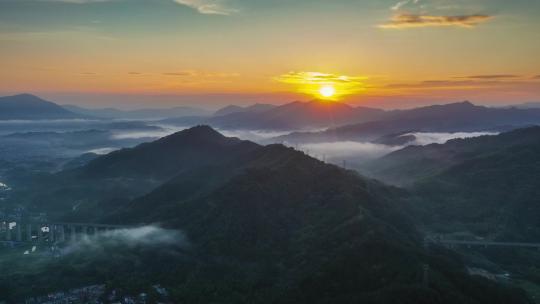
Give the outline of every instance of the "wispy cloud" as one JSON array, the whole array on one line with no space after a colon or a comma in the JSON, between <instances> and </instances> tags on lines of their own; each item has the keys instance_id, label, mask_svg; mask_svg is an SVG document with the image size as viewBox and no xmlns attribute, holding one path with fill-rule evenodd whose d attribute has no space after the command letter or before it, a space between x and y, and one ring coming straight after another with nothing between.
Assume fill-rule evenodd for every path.
<instances>
[{"instance_id":1,"label":"wispy cloud","mask_svg":"<svg viewBox=\"0 0 540 304\"><path fill-rule=\"evenodd\" d=\"M228 5L227 0L170 0L176 3L187 6L194 9L202 14L219 15L230 15L238 12L239 10ZM85 4L117 1L115 0L38 0L36 1L49 2L59 2L71 4Z\"/></svg>"},{"instance_id":2,"label":"wispy cloud","mask_svg":"<svg viewBox=\"0 0 540 304\"><path fill-rule=\"evenodd\" d=\"M228 6L224 0L174 0L175 2L192 8L196 10L202 14L225 15L230 15L238 12L238 9L233 8Z\"/></svg>"},{"instance_id":3,"label":"wispy cloud","mask_svg":"<svg viewBox=\"0 0 540 304\"><path fill-rule=\"evenodd\" d=\"M167 72L163 73L163 75L168 76L191 76L193 75L189 72L184 71L180 72Z\"/></svg>"},{"instance_id":4,"label":"wispy cloud","mask_svg":"<svg viewBox=\"0 0 540 304\"><path fill-rule=\"evenodd\" d=\"M344 83L361 84L361 81L367 78L363 76L352 76L332 74L327 73L315 72L297 72L293 71L279 76L276 79L281 82L285 83L300 84L316 84L339 83Z\"/></svg>"},{"instance_id":5,"label":"wispy cloud","mask_svg":"<svg viewBox=\"0 0 540 304\"><path fill-rule=\"evenodd\" d=\"M186 77L207 78L232 78L240 76L238 73L216 72L201 71L191 70L182 70L184 71L169 72L165 72L161 75L170 76Z\"/></svg>"},{"instance_id":6,"label":"wispy cloud","mask_svg":"<svg viewBox=\"0 0 540 304\"><path fill-rule=\"evenodd\" d=\"M392 89L408 89L431 90L445 89L454 90L466 90L485 89L508 88L530 89L538 86L536 82L530 79L526 80L521 78L515 79L511 78L505 79L474 79L452 80L429 80L418 82L388 84L385 88Z\"/></svg>"},{"instance_id":7,"label":"wispy cloud","mask_svg":"<svg viewBox=\"0 0 540 304\"><path fill-rule=\"evenodd\" d=\"M493 18L493 16L477 14L472 15L443 16L408 14L395 14L389 22L379 25L378 28L389 29L401 29L425 27L455 27L472 28Z\"/></svg>"},{"instance_id":8,"label":"wispy cloud","mask_svg":"<svg viewBox=\"0 0 540 304\"><path fill-rule=\"evenodd\" d=\"M535 76L534 75L533 79L540 79L540 74Z\"/></svg>"},{"instance_id":9,"label":"wispy cloud","mask_svg":"<svg viewBox=\"0 0 540 304\"><path fill-rule=\"evenodd\" d=\"M418 4L419 0L403 0L398 2L390 8L395 11L399 10L403 7L410 3Z\"/></svg>"},{"instance_id":10,"label":"wispy cloud","mask_svg":"<svg viewBox=\"0 0 540 304\"><path fill-rule=\"evenodd\" d=\"M521 77L520 75L508 74L489 74L485 75L474 75L470 76L456 77L459 78L478 79L512 79Z\"/></svg>"},{"instance_id":11,"label":"wispy cloud","mask_svg":"<svg viewBox=\"0 0 540 304\"><path fill-rule=\"evenodd\" d=\"M40 0L38 1L47 2L59 2L75 4L83 4L92 3L107 2L114 1L112 0Z\"/></svg>"}]
</instances>

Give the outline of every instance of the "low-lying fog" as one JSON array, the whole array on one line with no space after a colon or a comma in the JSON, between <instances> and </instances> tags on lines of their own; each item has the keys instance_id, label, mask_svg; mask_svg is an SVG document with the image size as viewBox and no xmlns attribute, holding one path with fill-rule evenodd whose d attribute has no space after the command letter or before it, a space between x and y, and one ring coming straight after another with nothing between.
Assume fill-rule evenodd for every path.
<instances>
[{"instance_id":1,"label":"low-lying fog","mask_svg":"<svg viewBox=\"0 0 540 304\"><path fill-rule=\"evenodd\" d=\"M157 121L95 120L73 119L75 120L28 121L0 121L0 134L3 138L5 149L0 148L0 155L10 154L19 156L20 152L48 154L54 156L74 157L84 153L106 154L124 147L129 147L163 137L190 127ZM494 132L464 132L450 133L417 132L400 135L409 137L414 136L413 140L401 145L389 145L380 143L348 141L315 143L308 143L297 145L288 144L314 157L331 162L340 162L345 161L362 162L371 160L400 149L407 145L425 145L433 143L443 143L451 139L472 137L498 134ZM298 130L282 131L254 130L232 130L216 129L227 137L235 137L256 142L262 144L272 143L272 139Z\"/></svg>"},{"instance_id":2,"label":"low-lying fog","mask_svg":"<svg viewBox=\"0 0 540 304\"><path fill-rule=\"evenodd\" d=\"M95 235L79 235L76 240L70 240L67 247L61 249L61 254L66 255L83 252L89 253L97 251L103 251L104 248L119 247L129 248L139 246L151 246L183 248L187 248L191 245L182 231L176 230L166 229L153 225L147 225L138 227L118 229L99 233ZM37 250L35 246L21 252L25 255L31 254L35 252L39 255L43 251Z\"/></svg>"},{"instance_id":3,"label":"low-lying fog","mask_svg":"<svg viewBox=\"0 0 540 304\"><path fill-rule=\"evenodd\" d=\"M394 151L396 151L410 145L415 145L442 144L452 139L477 137L487 135L496 135L499 133L493 132L466 132L446 133L424 132L415 132L401 135L406 136L412 135L415 139L403 145L390 145L367 142L345 141L317 143L310 143L295 145L290 145L316 158L330 162L339 163L343 161L352 161L355 163L360 163L378 158Z\"/></svg>"}]
</instances>

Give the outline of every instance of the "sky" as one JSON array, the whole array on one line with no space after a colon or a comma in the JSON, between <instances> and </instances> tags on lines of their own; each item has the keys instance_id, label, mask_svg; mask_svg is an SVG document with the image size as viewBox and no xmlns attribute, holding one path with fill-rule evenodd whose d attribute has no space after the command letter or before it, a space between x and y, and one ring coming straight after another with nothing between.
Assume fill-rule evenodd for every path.
<instances>
[{"instance_id":1,"label":"sky","mask_svg":"<svg viewBox=\"0 0 540 304\"><path fill-rule=\"evenodd\" d=\"M359 105L386 108L408 108L420 105L468 100L480 104L497 105L540 101L540 0L212 0L0 0L0 94L33 93L64 104L78 104L92 107L115 106L127 108L187 105L215 108L228 104L274 103L321 98L321 88L330 86L332 95L325 99Z\"/></svg>"}]
</instances>

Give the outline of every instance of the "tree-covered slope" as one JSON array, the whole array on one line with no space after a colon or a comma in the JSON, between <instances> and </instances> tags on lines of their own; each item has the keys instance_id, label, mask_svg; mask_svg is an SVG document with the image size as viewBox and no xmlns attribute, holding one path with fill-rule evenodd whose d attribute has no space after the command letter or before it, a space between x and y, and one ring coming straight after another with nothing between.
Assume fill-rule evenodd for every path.
<instances>
[{"instance_id":1,"label":"tree-covered slope","mask_svg":"<svg viewBox=\"0 0 540 304\"><path fill-rule=\"evenodd\" d=\"M372 176L388 183L402 185L410 185L422 179L439 174L453 166L477 157L487 155L521 145L534 144L540 140L540 127L530 127L503 133L496 136L483 136L471 138L459 139L450 140L443 144L431 144L424 146L409 146L389 154L364 165L365 172Z\"/></svg>"},{"instance_id":2,"label":"tree-covered slope","mask_svg":"<svg viewBox=\"0 0 540 304\"><path fill-rule=\"evenodd\" d=\"M540 187L540 127L530 127L500 134L496 136L486 136L475 138L452 140L444 144L408 147L390 154L370 164L369 168L373 176L389 182L409 185L420 197L420 206L425 208L425 219L443 231L468 230L486 237L502 239L537 241L540 239L540 207L539 203Z\"/></svg>"},{"instance_id":3,"label":"tree-covered slope","mask_svg":"<svg viewBox=\"0 0 540 304\"><path fill-rule=\"evenodd\" d=\"M188 302L302 303L393 303L398 299L403 303L491 303L497 296L499 303L526 302L522 295L503 288L496 291L496 285L469 277L459 260L428 254L422 248L420 238L406 214L406 192L362 177L357 174L313 159L300 152L278 145L270 145L256 150L240 160L235 160L228 164L193 171L189 174L179 176L148 194L125 205L108 216L106 220L118 223L157 223L170 228L181 229L191 242L193 253L204 260L203 265L212 265L213 274L199 270L187 269L189 280L178 282L178 298ZM422 285L423 263L431 264L433 279L428 288ZM476 289L485 290L481 294Z\"/></svg>"}]
</instances>

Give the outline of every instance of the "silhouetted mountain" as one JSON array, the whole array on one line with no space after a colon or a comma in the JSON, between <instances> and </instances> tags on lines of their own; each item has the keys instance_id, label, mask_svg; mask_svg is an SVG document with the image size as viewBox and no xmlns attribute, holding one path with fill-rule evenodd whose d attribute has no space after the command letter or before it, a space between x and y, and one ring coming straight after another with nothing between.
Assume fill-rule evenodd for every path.
<instances>
[{"instance_id":1,"label":"silhouetted mountain","mask_svg":"<svg viewBox=\"0 0 540 304\"><path fill-rule=\"evenodd\" d=\"M266 104L254 104L254 105L243 107L234 105L230 105L222 108L218 110L214 113L214 116L221 116L242 112L255 112L253 113L265 111L273 108L277 106Z\"/></svg>"},{"instance_id":2,"label":"silhouetted mountain","mask_svg":"<svg viewBox=\"0 0 540 304\"><path fill-rule=\"evenodd\" d=\"M28 205L46 209L53 214L65 213L65 209L70 209L76 206L82 208L113 199L128 199L144 194L175 176L194 169L204 167L225 161L230 158L239 157L259 146L254 143L233 138L227 138L207 126L198 126L162 138L153 142L141 144L133 148L121 149L99 157L91 161L87 165L68 171L64 171L43 180L37 180L32 186L34 190L22 193ZM87 204L80 204L81 199Z\"/></svg>"},{"instance_id":3,"label":"silhouetted mountain","mask_svg":"<svg viewBox=\"0 0 540 304\"><path fill-rule=\"evenodd\" d=\"M382 116L385 112L378 109L359 107L355 108L345 104L339 103L331 103L320 101L313 101L309 102L294 102L261 111L250 111L236 112L226 115L214 117L208 120L209 124L216 127L227 129L275 130L283 130L317 128L336 126L357 122L373 120Z\"/></svg>"},{"instance_id":4,"label":"silhouetted mountain","mask_svg":"<svg viewBox=\"0 0 540 304\"><path fill-rule=\"evenodd\" d=\"M436 297L438 303L453 303L468 300L489 304L490 295L471 292L474 289L462 288L464 284L485 290L492 290L467 276L459 262L434 262L439 258L423 256L415 229L401 211L404 207L399 198L407 197L406 193L314 159L301 152L279 145L270 145L265 147L260 146L240 158L234 158L203 168L197 168L179 175L150 193L116 209L108 217L109 221L125 223L160 223L167 227L182 229L193 244L193 255L205 258L196 264L211 265L212 272L202 271L200 267L184 267L188 281L181 281L186 299L197 299L204 302L234 302L238 299L228 291L234 278L236 288L250 291L244 301L252 303L316 303L347 302L389 303L398 297L405 303L430 303ZM422 262L433 262L432 274L434 279L430 288L422 289ZM501 295L508 300L525 301L505 290ZM204 292L206 286L214 286L216 293Z\"/></svg>"},{"instance_id":5,"label":"silhouetted mountain","mask_svg":"<svg viewBox=\"0 0 540 304\"><path fill-rule=\"evenodd\" d=\"M175 300L204 303L394 303L397 298L403 303L492 303L495 299L502 303L528 303L523 295L500 285L467 275L465 267L458 259L439 249L429 253L424 251L420 236L406 215L409 195L403 191L360 176L356 173L323 163L300 152L280 145L261 146L233 138L227 138L206 126L198 126L152 142L97 158L82 167L56 175L54 183L39 184L55 195L43 195L43 190L33 189L41 204L57 204L63 200L74 203L69 209L80 219L86 221L99 217L109 222L134 224L157 223L169 228L181 229L190 241L189 251L176 255L163 266L154 268L158 263L153 252L145 263L132 263L125 269L122 254L114 254L100 261L100 269L108 269L108 278L139 273L138 281L165 279ZM92 272L92 278L101 276L89 263L80 263L78 274ZM430 281L428 286L423 285L424 264L430 264ZM152 192L145 182L149 178L158 182ZM140 276L139 264L145 267L145 276Z\"/></svg>"},{"instance_id":6,"label":"silhouetted mountain","mask_svg":"<svg viewBox=\"0 0 540 304\"><path fill-rule=\"evenodd\" d=\"M240 106L234 105L230 105L226 106L217 110L214 114L214 116L221 116L244 111L244 108Z\"/></svg>"},{"instance_id":7,"label":"silhouetted mountain","mask_svg":"<svg viewBox=\"0 0 540 304\"><path fill-rule=\"evenodd\" d=\"M154 142L142 144L133 148L116 151L92 161L89 165L84 168L84 174L101 177L108 176L144 176L164 180L193 168L205 166L217 162L221 162L230 157L236 157L258 147L254 143L224 136L207 126L197 126L162 138Z\"/></svg>"},{"instance_id":8,"label":"silhouetted mountain","mask_svg":"<svg viewBox=\"0 0 540 304\"><path fill-rule=\"evenodd\" d=\"M390 182L414 183L412 188L424 198L423 204L428 210L430 222L439 226L467 228L473 232L486 237L517 240L521 239L536 240L540 237L540 227L538 223L540 216L540 206L537 199L540 195L540 126L511 131L495 136L485 136L476 138L453 140L441 145L437 144L408 147L390 154L376 161L369 166L374 176Z\"/></svg>"},{"instance_id":9,"label":"silhouetted mountain","mask_svg":"<svg viewBox=\"0 0 540 304\"><path fill-rule=\"evenodd\" d=\"M321 142L350 140L355 141L371 141L387 135L408 132L465 132L506 130L540 123L540 109L519 109L513 108L507 109L476 106L469 102L462 102L443 105L437 105L406 110L400 110L388 112L379 120L339 127L320 132L298 132L276 138L276 140L292 142Z\"/></svg>"},{"instance_id":10,"label":"silhouetted mountain","mask_svg":"<svg viewBox=\"0 0 540 304\"><path fill-rule=\"evenodd\" d=\"M89 108L73 105L63 105L64 108L72 112L84 115L102 118L112 118L135 119L153 119L177 117L196 116L202 117L211 115L211 111L192 107L178 107L154 109L150 108L146 109L126 110L121 110L113 108Z\"/></svg>"},{"instance_id":11,"label":"silhouetted mountain","mask_svg":"<svg viewBox=\"0 0 540 304\"><path fill-rule=\"evenodd\" d=\"M42 99L36 96L28 94L17 95L0 97L0 120L29 120L62 119L84 118L84 116L79 114L74 113L63 108L54 103Z\"/></svg>"}]
</instances>

